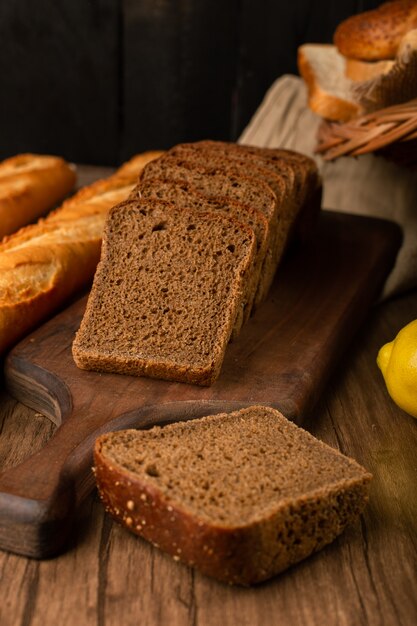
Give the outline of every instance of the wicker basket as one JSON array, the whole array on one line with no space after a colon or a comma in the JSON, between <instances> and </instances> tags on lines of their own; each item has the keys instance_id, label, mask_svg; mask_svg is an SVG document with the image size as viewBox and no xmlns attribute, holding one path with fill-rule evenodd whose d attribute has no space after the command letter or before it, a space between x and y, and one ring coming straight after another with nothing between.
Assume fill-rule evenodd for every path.
<instances>
[{"instance_id":1,"label":"wicker basket","mask_svg":"<svg viewBox=\"0 0 417 626\"><path fill-rule=\"evenodd\" d=\"M398 164L413 168L417 168L417 98L402 104L379 110L373 113L362 116L343 124L327 121L323 122L318 131L318 144L315 152L322 154L324 160L332 160L342 156L356 156L372 152L382 155Z\"/></svg>"}]
</instances>

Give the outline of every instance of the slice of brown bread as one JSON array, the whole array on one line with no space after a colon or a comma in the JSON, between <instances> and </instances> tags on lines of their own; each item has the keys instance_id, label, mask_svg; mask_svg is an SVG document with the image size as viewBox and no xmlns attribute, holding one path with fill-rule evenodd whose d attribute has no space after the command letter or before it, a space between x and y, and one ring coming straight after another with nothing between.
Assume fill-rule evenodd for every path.
<instances>
[{"instance_id":1,"label":"slice of brown bread","mask_svg":"<svg viewBox=\"0 0 417 626\"><path fill-rule=\"evenodd\" d=\"M362 513L367 500L370 474L353 460L332 449L286 419L277 411L269 407L255 406L228 414L220 414L141 431L129 430L102 435L96 442L94 453L96 479L100 495L107 511L127 528L188 565L194 566L206 574L228 583L248 585L265 580L308 556L330 542Z\"/></svg>"},{"instance_id":2,"label":"slice of brown bread","mask_svg":"<svg viewBox=\"0 0 417 626\"><path fill-rule=\"evenodd\" d=\"M184 159L184 163L190 165L198 167L213 167L222 172L241 175L249 173L265 181L274 191L278 198L277 209L274 220L271 224L272 238L272 269L267 273L273 277L267 285L264 294L259 294L258 302L262 301L266 296L277 268L287 246L301 205L297 196L296 182L294 170L288 163L284 162L278 171L275 163L258 155L251 154L234 150L227 150L223 152L219 149L212 150L208 148L201 150L182 150L175 158ZM169 159L169 154L163 157Z\"/></svg>"},{"instance_id":3,"label":"slice of brown bread","mask_svg":"<svg viewBox=\"0 0 417 626\"><path fill-rule=\"evenodd\" d=\"M272 231L272 225L277 219L277 198L270 186L262 180L251 176L240 176L230 173L226 173L218 168L195 167L191 164L179 161L174 157L162 159L156 159L150 167L145 167L141 175L141 184L146 182L150 179L161 178L179 182L187 182L208 198L215 198L221 196L242 202L263 213L268 221L270 231ZM255 307L264 298L273 279L274 273L274 263L273 238L271 232L254 303Z\"/></svg>"},{"instance_id":4,"label":"slice of brown bread","mask_svg":"<svg viewBox=\"0 0 417 626\"><path fill-rule=\"evenodd\" d=\"M241 302L247 273L252 265L256 247L254 231L236 221L221 215L178 209L173 204L154 201L128 201L112 209L107 222L103 240L102 254L83 319L73 344L73 355L78 368L147 376L202 385L211 385L219 374L225 352Z\"/></svg>"},{"instance_id":5,"label":"slice of brown bread","mask_svg":"<svg viewBox=\"0 0 417 626\"><path fill-rule=\"evenodd\" d=\"M297 189L296 194L300 193L299 201L303 202L307 196L312 195L320 184L320 178L317 166L314 160L304 154L289 150L280 148L267 148L243 144L210 140L203 140L198 142L178 145L169 151L181 150L184 146L185 149L216 150L225 153L234 153L250 155L255 155L276 164L275 165L279 173L280 167L285 163L294 168Z\"/></svg>"},{"instance_id":6,"label":"slice of brown bread","mask_svg":"<svg viewBox=\"0 0 417 626\"><path fill-rule=\"evenodd\" d=\"M186 158L190 158L194 152L194 158L198 157L197 164L202 158L207 163L211 164L213 159L218 163L218 159L222 159L221 163L224 163L223 159L226 159L226 164L234 166L239 166L245 173L254 169L269 170L284 179L288 193L294 201L300 203L301 185L302 181L295 165L282 158L278 165L278 159L271 159L260 150L256 150L244 149L240 144L209 140L204 140L199 142L183 144L179 144L171 148L166 154ZM273 187L275 180L269 182ZM265 176L265 170L260 175Z\"/></svg>"},{"instance_id":7,"label":"slice of brown bread","mask_svg":"<svg viewBox=\"0 0 417 626\"><path fill-rule=\"evenodd\" d=\"M303 241L310 239L313 235L321 207L322 195L322 182L316 162L311 158L306 155L290 150L278 148L263 148L245 145L242 145L242 148L251 152L260 152L263 156L268 158L277 163L278 167L281 159L285 159L290 164L297 169L302 180L301 207L298 213L294 226L294 235L298 240Z\"/></svg>"},{"instance_id":8,"label":"slice of brown bread","mask_svg":"<svg viewBox=\"0 0 417 626\"><path fill-rule=\"evenodd\" d=\"M130 198L135 199L139 198L146 199L155 198L172 202L179 208L186 208L205 212L209 209L232 217L252 228L255 234L257 245L253 270L249 278L247 291L231 338L236 338L243 324L249 318L260 277L263 263L269 243L269 226L265 215L259 211L241 202L222 196L215 196L208 198L196 190L190 183L161 179L149 179L133 189Z\"/></svg>"},{"instance_id":9,"label":"slice of brown bread","mask_svg":"<svg viewBox=\"0 0 417 626\"><path fill-rule=\"evenodd\" d=\"M302 153L280 148L266 148L244 144L209 140L203 140L198 142L183 144L174 147L169 152L175 154L187 149L200 150L214 150L233 158L233 154L250 156L255 156L269 162L269 167L274 167L279 174L284 169L291 167L294 171L296 188L295 192L300 208L292 229L296 238L302 241L309 239L313 234L319 211L321 210L322 189L321 179L315 161Z\"/></svg>"},{"instance_id":10,"label":"slice of brown bread","mask_svg":"<svg viewBox=\"0 0 417 626\"><path fill-rule=\"evenodd\" d=\"M255 306L259 305L266 297L272 283L276 270L284 249L287 236L291 222L290 216L295 214L293 197L289 192L289 188L285 178L266 168L261 168L254 165L248 160L233 160L221 155L217 157L211 153L200 154L190 151L180 156L172 155L168 153L155 161L153 166L148 169L144 168L141 178L145 180L149 175L149 171L156 172L159 167L164 169L181 167L196 171L206 176L213 175L220 175L228 177L240 177L248 175L267 184L275 193L277 200L274 210L269 217L269 224L271 235L270 253L265 259L262 271L262 278L255 296ZM165 174L169 178L171 174Z\"/></svg>"}]
</instances>

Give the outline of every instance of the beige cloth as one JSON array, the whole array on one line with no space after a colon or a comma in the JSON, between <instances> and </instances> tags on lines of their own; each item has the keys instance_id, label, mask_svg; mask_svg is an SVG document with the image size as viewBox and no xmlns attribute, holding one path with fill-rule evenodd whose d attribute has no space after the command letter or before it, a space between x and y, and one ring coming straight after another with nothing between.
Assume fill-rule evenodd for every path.
<instances>
[{"instance_id":1,"label":"beige cloth","mask_svg":"<svg viewBox=\"0 0 417 626\"><path fill-rule=\"evenodd\" d=\"M373 216L388 219L396 222L402 227L404 239L394 268L386 281L383 297L388 297L417 287L417 173L398 166L372 154L356 158L342 157L333 162L324 162L322 158L314 154L317 129L321 119L308 108L305 85L301 79L295 76L284 76L274 83L238 141L264 147L280 147L299 151L315 158L323 178L323 207L344 212Z\"/></svg>"}]
</instances>

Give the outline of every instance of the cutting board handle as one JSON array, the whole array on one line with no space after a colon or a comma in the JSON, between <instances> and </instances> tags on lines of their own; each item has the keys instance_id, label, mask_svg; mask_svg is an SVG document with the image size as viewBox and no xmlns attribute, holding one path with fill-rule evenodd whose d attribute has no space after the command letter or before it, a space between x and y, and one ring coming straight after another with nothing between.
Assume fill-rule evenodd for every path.
<instances>
[{"instance_id":1,"label":"cutting board handle","mask_svg":"<svg viewBox=\"0 0 417 626\"><path fill-rule=\"evenodd\" d=\"M61 550L65 543L73 521L73 514L77 505L92 488L94 482L91 467L91 451L94 439L102 430L101 426L109 417L105 415L96 416L97 428L95 429L91 417L73 413L62 424L44 447L16 467L9 468L0 474L0 540L3 547L12 551L22 552L22 533L24 537L24 553L30 556L39 557L49 556Z\"/></svg>"},{"instance_id":2,"label":"cutting board handle","mask_svg":"<svg viewBox=\"0 0 417 626\"><path fill-rule=\"evenodd\" d=\"M51 378L48 390L55 389L49 400L49 405L55 407L56 414L48 416L59 424L63 420L53 435L44 447L17 466L9 468L0 474L0 548L38 558L46 558L61 552L68 540L77 507L94 487L94 476L92 470L92 453L95 439L101 434L114 430L139 427L143 428L177 419L184 420L219 411L219 402L204 402L197 410L194 403L181 402L169 403L157 407L153 404L139 407L134 395L131 399L131 407L124 404L123 408L94 393L94 387L89 387L91 395L86 401L85 389L83 405L75 409L68 415L64 412L73 401L65 394L57 398L56 394L59 384L54 384ZM221 409L232 410L242 407L240 402L221 403Z\"/></svg>"}]
</instances>

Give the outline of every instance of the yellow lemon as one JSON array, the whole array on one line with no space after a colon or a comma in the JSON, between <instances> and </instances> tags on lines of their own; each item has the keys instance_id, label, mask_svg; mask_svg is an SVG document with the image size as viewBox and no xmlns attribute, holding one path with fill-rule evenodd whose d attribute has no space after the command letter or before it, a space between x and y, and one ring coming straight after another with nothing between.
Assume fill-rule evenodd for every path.
<instances>
[{"instance_id":1,"label":"yellow lemon","mask_svg":"<svg viewBox=\"0 0 417 626\"><path fill-rule=\"evenodd\" d=\"M380 348L377 358L377 363L383 375L390 396L399 407L414 417L417 417L417 320L414 320L400 330L395 339Z\"/></svg>"}]
</instances>

